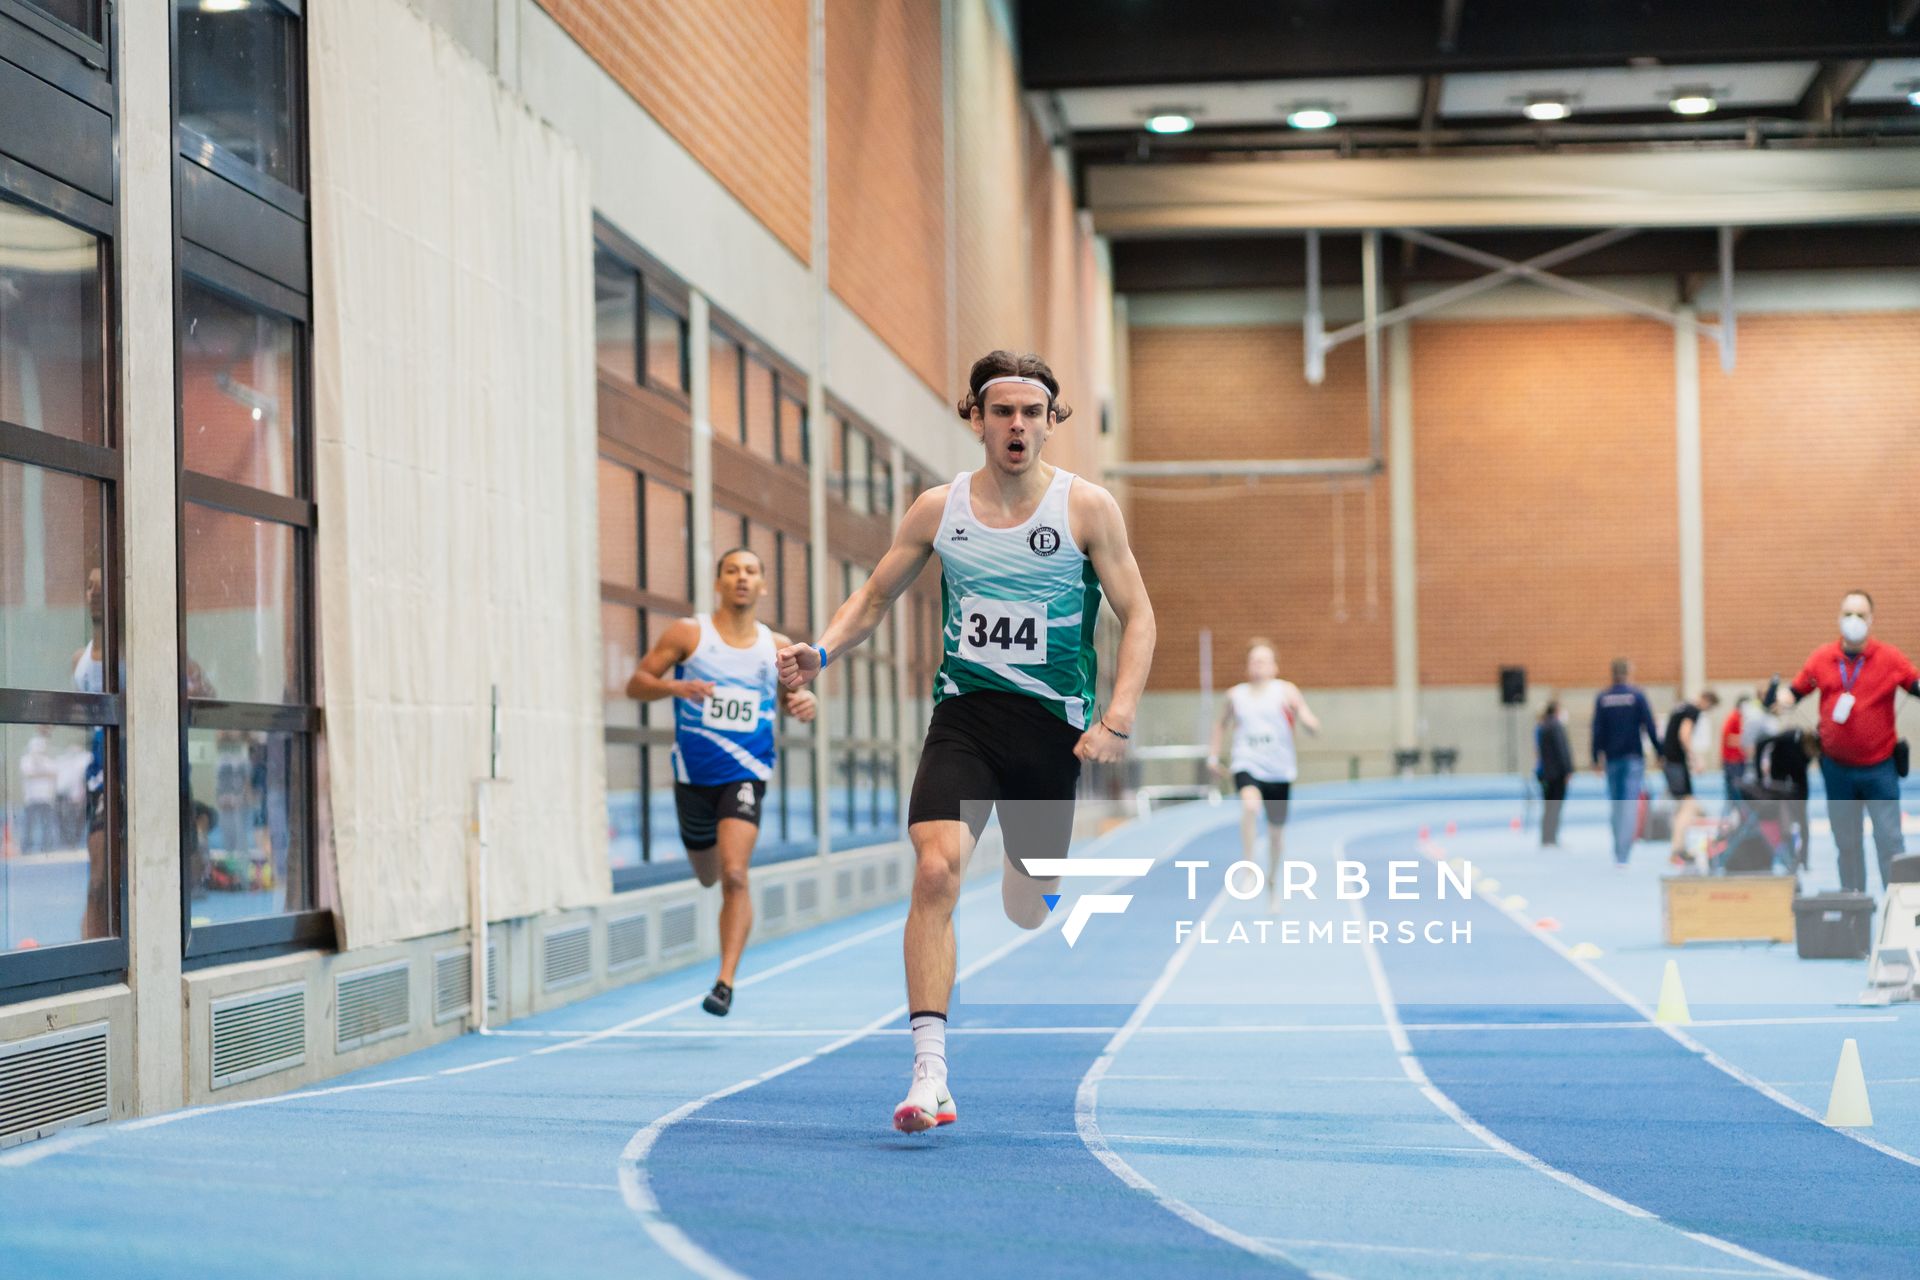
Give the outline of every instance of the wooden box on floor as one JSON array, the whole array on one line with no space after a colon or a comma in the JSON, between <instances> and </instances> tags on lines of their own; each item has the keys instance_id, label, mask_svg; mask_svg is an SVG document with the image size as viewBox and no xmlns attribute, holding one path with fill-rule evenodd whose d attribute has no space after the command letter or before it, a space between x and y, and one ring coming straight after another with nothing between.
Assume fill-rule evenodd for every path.
<instances>
[{"instance_id":1,"label":"wooden box on floor","mask_svg":"<svg viewBox=\"0 0 1920 1280\"><path fill-rule=\"evenodd\" d=\"M1796 882L1793 876L1738 875L1734 876L1675 876L1662 879L1662 903L1665 944L1675 946L1694 941L1760 940L1791 943L1796 935L1793 910Z\"/></svg>"}]
</instances>

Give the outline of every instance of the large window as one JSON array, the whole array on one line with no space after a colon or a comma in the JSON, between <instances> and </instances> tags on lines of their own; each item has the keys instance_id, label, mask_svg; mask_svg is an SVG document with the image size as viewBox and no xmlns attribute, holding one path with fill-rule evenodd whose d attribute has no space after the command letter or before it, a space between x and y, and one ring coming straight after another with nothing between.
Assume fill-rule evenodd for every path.
<instances>
[{"instance_id":1,"label":"large window","mask_svg":"<svg viewBox=\"0 0 1920 1280\"><path fill-rule=\"evenodd\" d=\"M270 0L223 7L179 0L174 10L179 202L177 303L181 690L185 954L190 965L331 942L331 922L316 891L316 781L319 717L313 610L315 537L309 414L309 266L306 236L303 39L296 8Z\"/></svg>"},{"instance_id":2,"label":"large window","mask_svg":"<svg viewBox=\"0 0 1920 1280\"><path fill-rule=\"evenodd\" d=\"M217 153L294 190L304 190L303 121L304 83L300 25L293 8L274 0L176 0L179 125L183 149L207 158Z\"/></svg>"},{"instance_id":3,"label":"large window","mask_svg":"<svg viewBox=\"0 0 1920 1280\"><path fill-rule=\"evenodd\" d=\"M930 717L934 683L943 653L940 580L938 560L927 565L896 607L906 608L905 644L908 687L903 696L902 713L907 719L908 740L918 742ZM905 467L906 490L910 501L936 484L928 472L916 466Z\"/></svg>"},{"instance_id":4,"label":"large window","mask_svg":"<svg viewBox=\"0 0 1920 1280\"><path fill-rule=\"evenodd\" d=\"M881 625L867 644L845 655L829 669L830 737L833 765L830 798L831 833L836 849L898 838L899 831L898 748L899 701L890 625ZM839 598L844 599L866 581L869 570L848 560L837 564Z\"/></svg>"},{"instance_id":5,"label":"large window","mask_svg":"<svg viewBox=\"0 0 1920 1280\"><path fill-rule=\"evenodd\" d=\"M113 377L114 90L106 74L104 11L97 0L39 0L0 7L0 118L32 120L32 128L0 131L0 398L0 1004L117 979L126 968L122 768L124 759L118 502L122 466Z\"/></svg>"},{"instance_id":6,"label":"large window","mask_svg":"<svg viewBox=\"0 0 1920 1280\"><path fill-rule=\"evenodd\" d=\"M809 460L806 420L806 379L722 318L711 329L709 353L710 385L710 418L716 437L744 445L754 456L804 471Z\"/></svg>"},{"instance_id":7,"label":"large window","mask_svg":"<svg viewBox=\"0 0 1920 1280\"><path fill-rule=\"evenodd\" d=\"M595 252L596 338L598 361L600 601L609 848L614 887L618 891L689 872L673 806L673 711L670 703L639 704L626 696L626 682L640 659L674 620L692 614L695 566L691 563L692 525L687 295L682 287L616 229L602 223Z\"/></svg>"},{"instance_id":8,"label":"large window","mask_svg":"<svg viewBox=\"0 0 1920 1280\"><path fill-rule=\"evenodd\" d=\"M903 713L893 623L890 619L863 645L830 668L825 682L829 713L829 818L835 848L894 839L899 835L899 739ZM829 424L828 518L834 556L832 596L844 600L863 584L891 541L893 502L891 445L837 400L832 402ZM894 606L911 633L914 600L911 594Z\"/></svg>"}]
</instances>

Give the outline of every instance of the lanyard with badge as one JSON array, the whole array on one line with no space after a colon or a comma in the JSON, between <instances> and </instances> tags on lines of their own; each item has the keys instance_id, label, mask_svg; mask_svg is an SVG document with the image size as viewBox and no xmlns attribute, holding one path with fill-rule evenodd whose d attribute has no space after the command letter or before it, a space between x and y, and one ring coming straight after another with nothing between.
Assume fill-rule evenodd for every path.
<instances>
[{"instance_id":1,"label":"lanyard with badge","mask_svg":"<svg viewBox=\"0 0 1920 1280\"><path fill-rule=\"evenodd\" d=\"M1852 689L1863 669L1866 655L1862 653L1850 672L1844 657L1838 659L1842 692L1831 709L1830 718L1836 724L1846 724L1857 701Z\"/></svg>"}]
</instances>

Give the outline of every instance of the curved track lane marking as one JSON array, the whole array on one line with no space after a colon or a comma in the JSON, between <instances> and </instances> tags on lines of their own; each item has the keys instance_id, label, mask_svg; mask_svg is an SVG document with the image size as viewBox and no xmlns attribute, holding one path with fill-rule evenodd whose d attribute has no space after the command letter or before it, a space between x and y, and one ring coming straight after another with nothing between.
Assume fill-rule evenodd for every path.
<instances>
[{"instance_id":1,"label":"curved track lane marking","mask_svg":"<svg viewBox=\"0 0 1920 1280\"><path fill-rule=\"evenodd\" d=\"M694 1241L663 1213L645 1165L647 1157L667 1129L711 1104L798 1069L883 1030L909 1012L903 1003L865 1025L800 1057L681 1105L636 1132L618 1158L618 1175L623 1198L658 1247L704 1280L747 1280ZM1034 940L1057 929L1058 916L1050 916L1040 928L1022 932L957 972L955 986ZM1135 828L1131 823L1096 838L1089 846L1089 853ZM985 886L962 899L987 892Z\"/></svg>"},{"instance_id":2,"label":"curved track lane marking","mask_svg":"<svg viewBox=\"0 0 1920 1280\"><path fill-rule=\"evenodd\" d=\"M1216 918L1228 899L1224 885L1126 1021L1082 1077L1075 1096L1075 1130L1086 1149L1123 1183L1151 1197L1158 1205L1210 1236L1249 1253L1302 1270L1300 1264L1274 1245L1237 1231L1160 1188L1111 1148L1097 1121L1099 1084L1107 1077L1113 1063L1171 987L1196 948L1203 929ZM1314 1277L1328 1277L1328 1272L1307 1272Z\"/></svg>"},{"instance_id":3,"label":"curved track lane marking","mask_svg":"<svg viewBox=\"0 0 1920 1280\"><path fill-rule=\"evenodd\" d=\"M1367 913L1359 899L1349 899L1350 914L1363 925L1362 953L1392 1043L1406 1076L1436 1108L1481 1142L1526 1167L1625 1215L1663 1225L1687 1238L1775 1274L1799 1280L1822 1280L1818 1273L1806 1271L1712 1235L1680 1227L1641 1206L1622 1199L1515 1146L1472 1118L1449 1096L1431 1082L1412 1047L1375 944L1366 935ZM1341 840L1336 849L1337 858L1346 858L1349 840ZM1528 925L1526 931L1541 936ZM1510 913L1517 923L1525 923Z\"/></svg>"}]
</instances>

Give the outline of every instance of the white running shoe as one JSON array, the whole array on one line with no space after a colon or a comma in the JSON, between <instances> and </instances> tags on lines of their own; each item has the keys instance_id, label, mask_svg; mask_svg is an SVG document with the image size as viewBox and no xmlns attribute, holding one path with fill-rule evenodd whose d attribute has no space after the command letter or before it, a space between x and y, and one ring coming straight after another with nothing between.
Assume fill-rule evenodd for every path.
<instances>
[{"instance_id":1,"label":"white running shoe","mask_svg":"<svg viewBox=\"0 0 1920 1280\"><path fill-rule=\"evenodd\" d=\"M916 1062L911 1085L905 1098L896 1106L893 1117L893 1128L904 1133L919 1133L957 1121L957 1110L943 1074L936 1077L928 1064Z\"/></svg>"}]
</instances>

